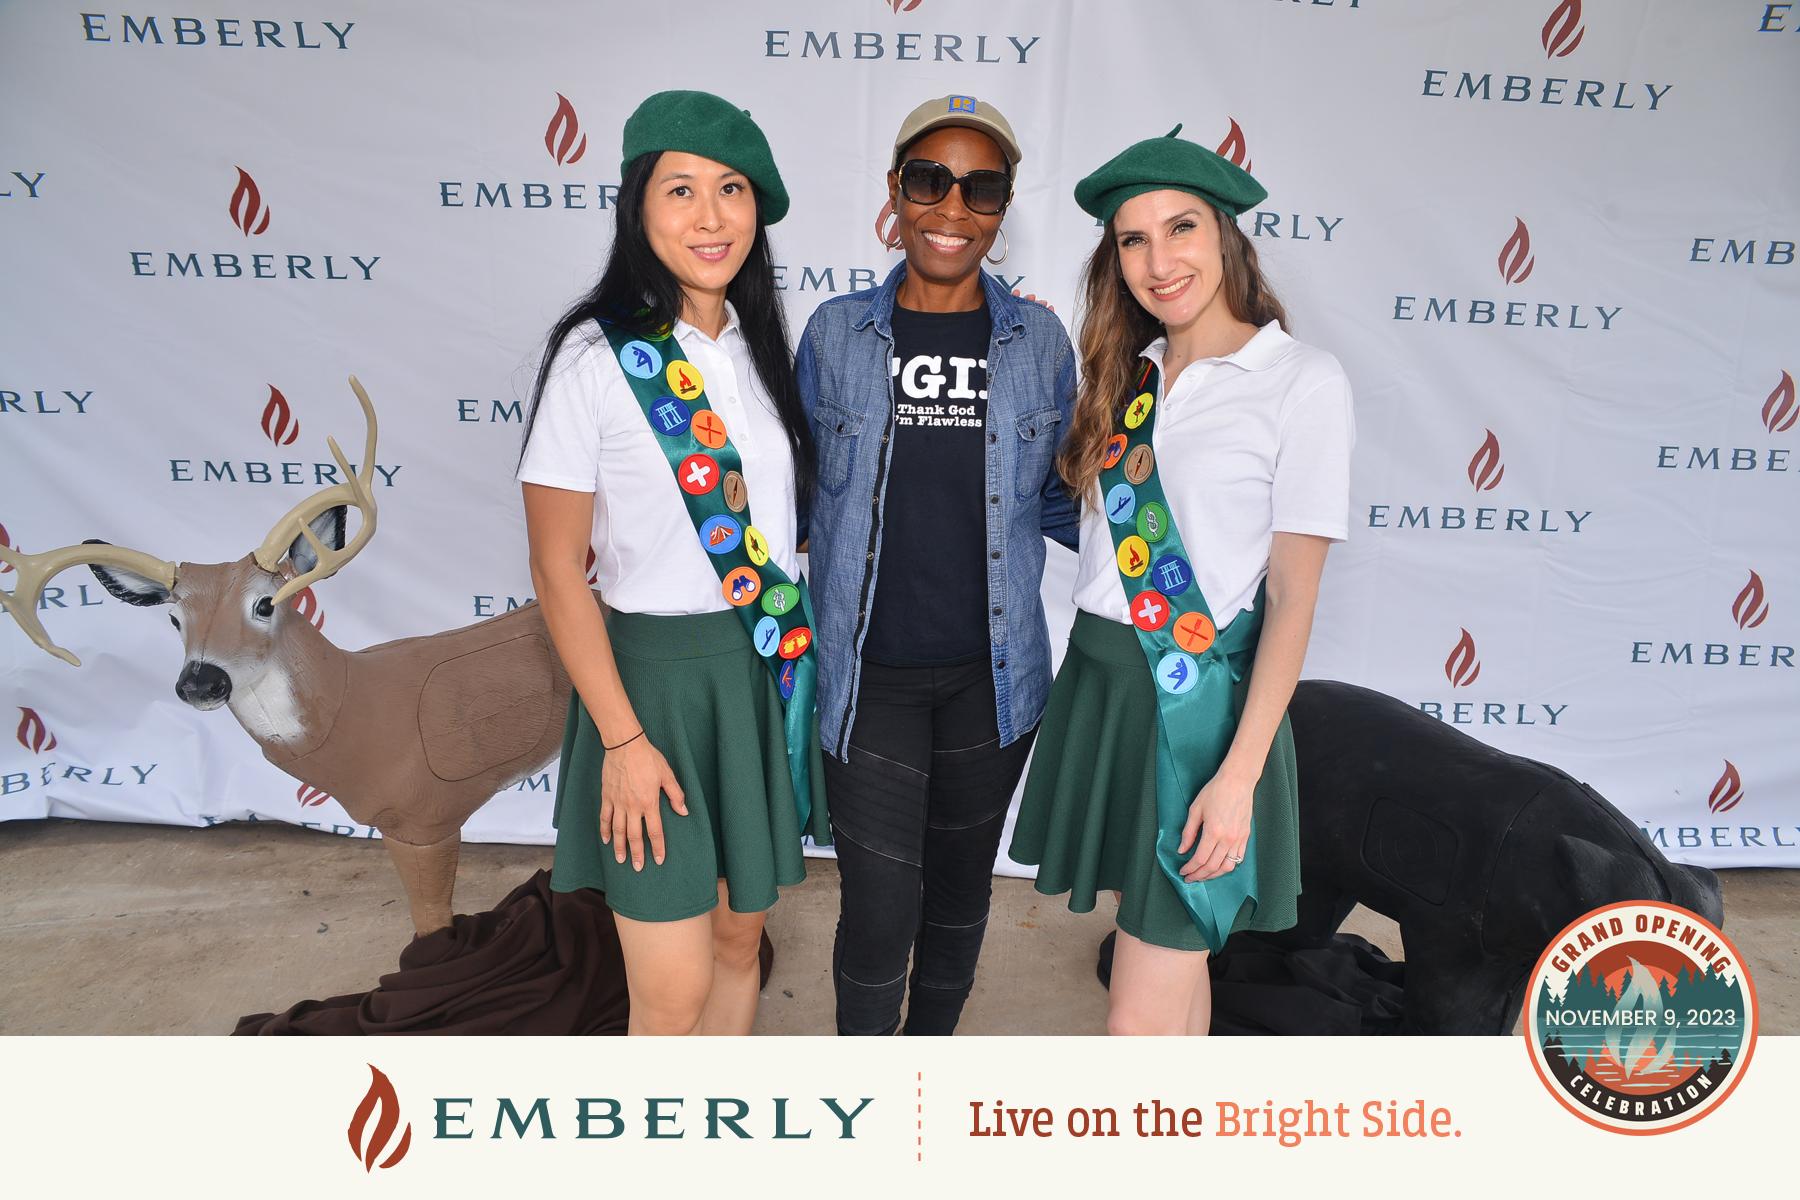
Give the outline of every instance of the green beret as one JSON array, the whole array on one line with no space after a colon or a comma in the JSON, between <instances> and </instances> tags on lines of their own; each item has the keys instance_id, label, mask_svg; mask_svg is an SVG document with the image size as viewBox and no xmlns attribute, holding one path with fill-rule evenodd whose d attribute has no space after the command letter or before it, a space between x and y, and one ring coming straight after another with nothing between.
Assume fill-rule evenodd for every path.
<instances>
[{"instance_id":1,"label":"green beret","mask_svg":"<svg viewBox=\"0 0 1800 1200\"><path fill-rule=\"evenodd\" d=\"M1169 189L1195 193L1234 218L1264 200L1268 192L1247 172L1211 150L1176 136L1182 127L1178 124L1168 135L1135 143L1080 181L1073 192L1080 208L1102 221L1110 221L1124 202L1146 192Z\"/></svg>"},{"instance_id":2,"label":"green beret","mask_svg":"<svg viewBox=\"0 0 1800 1200\"><path fill-rule=\"evenodd\" d=\"M761 203L762 221L769 226L779 221L788 211L789 200L764 133L747 113L714 94L686 89L658 92L642 102L624 124L622 174L637 157L647 153L669 151L686 152L717 161L744 174L751 182Z\"/></svg>"}]
</instances>

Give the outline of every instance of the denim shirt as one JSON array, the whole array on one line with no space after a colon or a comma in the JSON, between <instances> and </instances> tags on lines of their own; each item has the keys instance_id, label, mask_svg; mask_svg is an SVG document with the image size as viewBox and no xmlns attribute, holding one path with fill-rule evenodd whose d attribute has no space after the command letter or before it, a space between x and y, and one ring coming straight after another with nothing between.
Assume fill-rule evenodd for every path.
<instances>
[{"instance_id":1,"label":"denim shirt","mask_svg":"<svg viewBox=\"0 0 1800 1200\"><path fill-rule=\"evenodd\" d=\"M831 299L814 311L795 355L798 386L818 446L817 484L809 510L800 514L799 538L810 541L809 566L819 667L818 710L821 741L825 751L847 761L872 598L875 594L895 413L890 362L894 353L891 319L905 266L902 262L879 287ZM1059 318L1040 304L1019 300L984 271L980 275L992 324L987 359L988 397L985 458L990 653L1001 745L1008 745L1034 728L1042 714L1051 681L1049 643L1041 592L1046 536L1074 550L1080 517L1054 468L1060 434L1069 428L1076 387L1073 347Z\"/></svg>"}]
</instances>

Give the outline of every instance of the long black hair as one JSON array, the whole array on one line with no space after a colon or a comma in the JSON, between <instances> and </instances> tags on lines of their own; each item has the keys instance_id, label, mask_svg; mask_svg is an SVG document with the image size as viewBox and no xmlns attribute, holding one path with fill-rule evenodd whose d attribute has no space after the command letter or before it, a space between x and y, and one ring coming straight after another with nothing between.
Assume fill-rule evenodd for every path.
<instances>
[{"instance_id":1,"label":"long black hair","mask_svg":"<svg viewBox=\"0 0 1800 1200\"><path fill-rule=\"evenodd\" d=\"M643 204L660 151L641 155L628 164L619 188L614 239L597 283L558 319L550 331L531 394L521 447L521 462L554 360L566 339L585 322L607 319L644 332L671 327L680 315L683 295L679 282L652 250L643 222ZM810 495L815 468L815 450L794 375L786 318L775 281L774 266L760 196L756 196L757 228L747 259L726 289L726 299L733 305L758 378L774 404L792 451L798 500L803 504Z\"/></svg>"}]
</instances>

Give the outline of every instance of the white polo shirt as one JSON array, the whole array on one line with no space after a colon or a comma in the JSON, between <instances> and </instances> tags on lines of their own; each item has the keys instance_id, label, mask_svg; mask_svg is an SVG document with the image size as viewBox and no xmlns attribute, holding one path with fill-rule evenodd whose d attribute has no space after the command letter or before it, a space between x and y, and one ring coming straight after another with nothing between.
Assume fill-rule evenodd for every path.
<instances>
[{"instance_id":1,"label":"white polo shirt","mask_svg":"<svg viewBox=\"0 0 1800 1200\"><path fill-rule=\"evenodd\" d=\"M1258 586L1267 573L1272 532L1281 531L1345 540L1349 522L1349 460L1354 438L1351 389L1339 363L1330 353L1294 340L1272 320L1233 355L1193 361L1180 375L1172 391L1159 382L1152 447L1158 476L1197 583L1221 629L1252 603ZM1117 566L1112 537L1096 483L1083 507L1074 603L1081 611L1129 624L1127 599ZM1159 338L1141 353L1161 369L1167 341Z\"/></svg>"},{"instance_id":2,"label":"white polo shirt","mask_svg":"<svg viewBox=\"0 0 1800 1200\"><path fill-rule=\"evenodd\" d=\"M518 481L594 494L592 542L596 557L596 586L610 605L620 611L661 615L687 615L728 609L720 578L701 543L659 436L647 419L598 324L590 322L572 330L555 357L517 477ZM716 341L684 321L677 321L672 334L701 373L706 397L740 456L749 499L748 511L774 559L791 580L799 575L795 543L795 496L792 457L785 431L755 370L733 306L726 304L726 325Z\"/></svg>"}]
</instances>

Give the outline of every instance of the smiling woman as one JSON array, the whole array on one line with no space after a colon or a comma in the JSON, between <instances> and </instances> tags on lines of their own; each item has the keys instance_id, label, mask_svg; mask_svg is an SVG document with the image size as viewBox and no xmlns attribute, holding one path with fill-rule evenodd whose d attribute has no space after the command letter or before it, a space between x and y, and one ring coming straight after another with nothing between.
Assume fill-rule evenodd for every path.
<instances>
[{"instance_id":1,"label":"smiling woman","mask_svg":"<svg viewBox=\"0 0 1800 1200\"><path fill-rule=\"evenodd\" d=\"M885 182L895 222L882 241L906 254L880 287L831 300L814 312L797 354L796 373L820 443L819 489L810 522L812 571L819 585L820 713L842 888L834 967L839 1033L888 1034L899 1028L904 1001L908 1034L948 1034L956 1028L982 946L999 838L1048 688L1049 653L1040 593L1047 535L1073 548L1074 510L1054 473L1054 448L1074 401L1074 359L1067 333L1050 310L1015 298L981 268L1007 257L1003 224L1021 154L1011 127L993 106L969 96L945 96L922 104L901 123Z\"/></svg>"},{"instance_id":2,"label":"smiling woman","mask_svg":"<svg viewBox=\"0 0 1800 1200\"><path fill-rule=\"evenodd\" d=\"M900 150L898 167L888 173L890 203L897 219L895 238L906 251L909 271L899 287L898 303L904 308L917 311L966 311L980 307L979 260L986 256L998 233L1012 190L1009 165L995 139L969 128L948 125L919 136Z\"/></svg>"},{"instance_id":3,"label":"smiling woman","mask_svg":"<svg viewBox=\"0 0 1800 1200\"><path fill-rule=\"evenodd\" d=\"M736 169L690 153L671 151L659 156L643 199L644 228L653 253L674 275L688 305L707 308L711 327L703 330L716 337L723 323L723 301L727 288L747 258L758 230L756 203L747 177Z\"/></svg>"},{"instance_id":4,"label":"smiling woman","mask_svg":"<svg viewBox=\"0 0 1800 1200\"><path fill-rule=\"evenodd\" d=\"M1112 1033L1208 1033L1212 1009L1206 959L1236 929L1281 930L1294 925L1300 881L1293 741L1286 713L1303 658L1328 545L1347 536L1352 425L1349 385L1332 355L1296 341L1236 218L1267 197L1258 181L1220 155L1177 137L1179 128L1128 148L1077 184L1075 199L1105 227L1085 270L1082 391L1062 465L1063 477L1084 502L1072 637L1049 702L1041 751L1033 762L1011 848L1014 859L1041 865L1035 886L1044 894L1068 893L1072 911L1091 912L1100 889L1121 897L1107 1026Z\"/></svg>"},{"instance_id":5,"label":"smiling woman","mask_svg":"<svg viewBox=\"0 0 1800 1200\"><path fill-rule=\"evenodd\" d=\"M520 467L534 582L551 636L575 687L565 732L555 814L558 833L552 887L603 891L614 914L625 961L632 1033L748 1033L755 1015L762 923L780 888L803 880L802 835L830 841L819 777L805 594L795 547L796 505L809 480L811 455L774 282L766 227L784 215L789 200L763 134L746 113L708 93L677 91L652 95L626 122L616 237L601 279L552 329L534 389ZM589 564L609 612L603 616L588 583Z\"/></svg>"}]
</instances>

